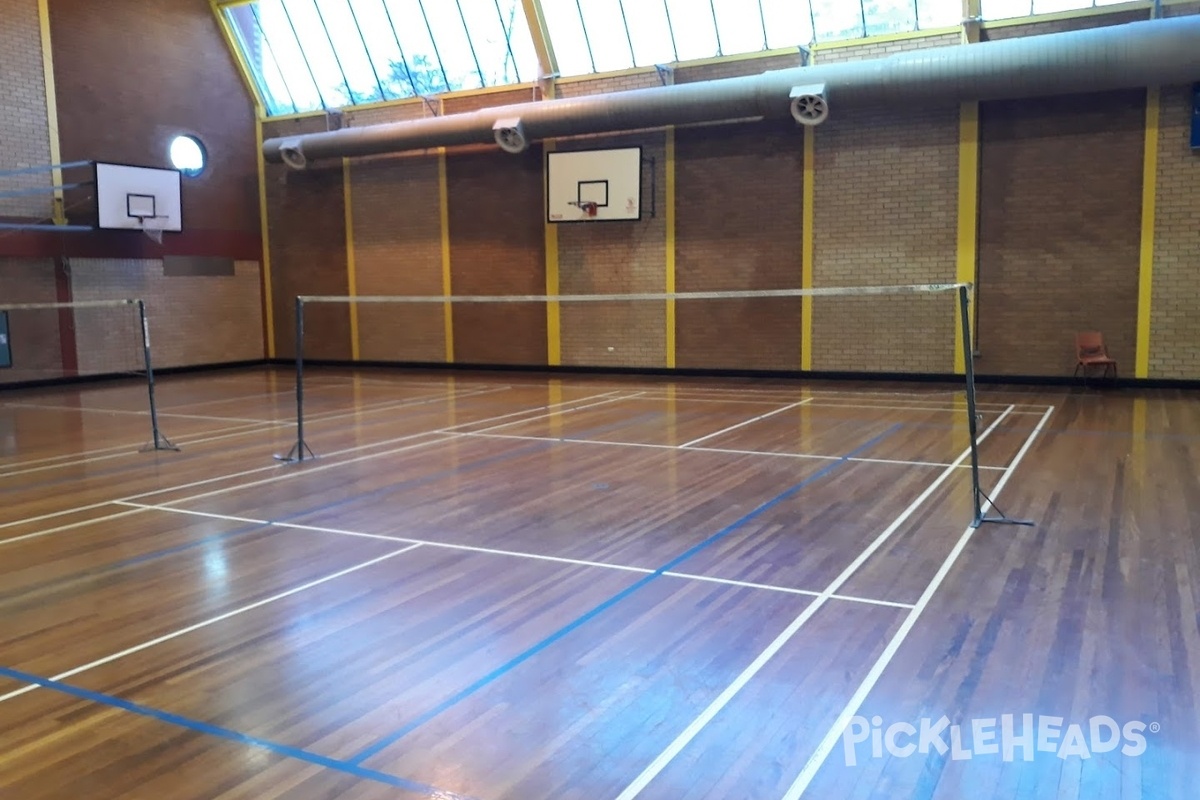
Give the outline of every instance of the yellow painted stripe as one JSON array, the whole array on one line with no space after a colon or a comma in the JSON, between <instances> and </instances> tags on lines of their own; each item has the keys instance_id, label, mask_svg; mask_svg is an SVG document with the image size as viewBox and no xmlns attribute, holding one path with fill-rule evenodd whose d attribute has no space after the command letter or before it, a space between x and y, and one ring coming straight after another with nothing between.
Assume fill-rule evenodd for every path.
<instances>
[{"instance_id":1,"label":"yellow painted stripe","mask_svg":"<svg viewBox=\"0 0 1200 800\"><path fill-rule=\"evenodd\" d=\"M452 292L451 254L450 241L448 184L447 173L447 158L445 148L440 148L438 158L439 192L439 205L441 236L442 284L443 297L450 297ZM445 357L446 363L454 363L454 335L452 303L447 300L443 303L444 319Z\"/></svg>"},{"instance_id":2,"label":"yellow painted stripe","mask_svg":"<svg viewBox=\"0 0 1200 800\"><path fill-rule=\"evenodd\" d=\"M540 0L522 0L523 9L543 77L557 75L558 69L557 61L554 52L552 40L549 34Z\"/></svg>"},{"instance_id":3,"label":"yellow painted stripe","mask_svg":"<svg viewBox=\"0 0 1200 800\"><path fill-rule=\"evenodd\" d=\"M815 235L814 221L815 215L815 126L804 126L803 137L802 236L801 258L802 264L801 289L812 289L814 281ZM808 371L812 369L813 355L813 298L805 295L802 299L801 320L801 370Z\"/></svg>"},{"instance_id":4,"label":"yellow painted stripe","mask_svg":"<svg viewBox=\"0 0 1200 800\"><path fill-rule=\"evenodd\" d=\"M255 104L257 117L265 117L265 103L259 86L244 52L223 10L230 7L246 4L241 2L220 2L216 0L210 0L210 6L222 35L237 64L243 82Z\"/></svg>"},{"instance_id":5,"label":"yellow painted stripe","mask_svg":"<svg viewBox=\"0 0 1200 800\"><path fill-rule=\"evenodd\" d=\"M56 86L49 13L47 0L38 0L38 11L43 67L50 164L62 164L60 137L57 108ZM66 224L63 190L55 189L53 195L53 220L56 225ZM61 169L53 169L52 174L52 185L61 186L63 182Z\"/></svg>"},{"instance_id":6,"label":"yellow painted stripe","mask_svg":"<svg viewBox=\"0 0 1200 800\"><path fill-rule=\"evenodd\" d=\"M979 102L967 102L960 105L957 231L956 282L973 283L976 279L979 175ZM966 364L963 344L961 312L956 301L955 306L955 327L954 369L957 374L965 374ZM975 307L971 304L969 324L974 325Z\"/></svg>"},{"instance_id":7,"label":"yellow painted stripe","mask_svg":"<svg viewBox=\"0 0 1200 800\"><path fill-rule=\"evenodd\" d=\"M546 295L553 296L560 294L560 278L558 226L547 221L544 225L545 275ZM554 299L546 303L547 341L547 363L551 366L562 365L561 337L561 304ZM555 141L547 140L544 144L546 154L555 150ZM546 179L544 175L542 184L546 186ZM549 219L543 209L543 217ZM543 170L547 169L544 161Z\"/></svg>"},{"instance_id":8,"label":"yellow painted stripe","mask_svg":"<svg viewBox=\"0 0 1200 800\"><path fill-rule=\"evenodd\" d=\"M1147 93L1143 175L1142 214L1135 370L1135 377L1144 378L1149 376L1152 310L1153 272L1155 249L1156 204L1160 111L1160 88L1151 86Z\"/></svg>"},{"instance_id":9,"label":"yellow painted stripe","mask_svg":"<svg viewBox=\"0 0 1200 800\"><path fill-rule=\"evenodd\" d=\"M345 237L348 296L357 297L356 254L355 248L352 182L350 159L342 158L343 176L343 191L345 222ZM357 303L350 302L350 327L352 359L357 361L360 356L359 311Z\"/></svg>"},{"instance_id":10,"label":"yellow painted stripe","mask_svg":"<svg viewBox=\"0 0 1200 800\"><path fill-rule=\"evenodd\" d=\"M263 124L261 115L256 118L256 148L259 192L260 222L262 245L261 277L262 285L267 357L274 358L276 353L270 242L265 161L262 148L263 140Z\"/></svg>"},{"instance_id":11,"label":"yellow painted stripe","mask_svg":"<svg viewBox=\"0 0 1200 800\"><path fill-rule=\"evenodd\" d=\"M665 293L676 293L676 148L675 129L671 126L665 133ZM665 339L666 367L672 369L676 367L676 304L674 300L666 300Z\"/></svg>"}]
</instances>

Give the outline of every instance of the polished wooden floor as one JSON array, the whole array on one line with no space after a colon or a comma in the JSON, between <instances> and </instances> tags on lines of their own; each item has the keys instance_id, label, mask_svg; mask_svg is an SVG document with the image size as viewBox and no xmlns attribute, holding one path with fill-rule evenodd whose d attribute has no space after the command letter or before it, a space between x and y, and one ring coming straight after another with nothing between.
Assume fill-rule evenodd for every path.
<instances>
[{"instance_id":1,"label":"polished wooden floor","mask_svg":"<svg viewBox=\"0 0 1200 800\"><path fill-rule=\"evenodd\" d=\"M1200 402L1182 392L983 390L982 482L1006 514L1035 521L1035 527L971 526L963 398L950 387L425 374L313 372L307 440L319 458L290 466L272 459L293 444L292 384L288 373L253 370L164 379L159 386L162 428L182 452L139 452L150 436L142 387L127 383L0 393L0 798L410 798L549 799L820 798L1195 798L1200 771Z\"/></svg>"}]
</instances>

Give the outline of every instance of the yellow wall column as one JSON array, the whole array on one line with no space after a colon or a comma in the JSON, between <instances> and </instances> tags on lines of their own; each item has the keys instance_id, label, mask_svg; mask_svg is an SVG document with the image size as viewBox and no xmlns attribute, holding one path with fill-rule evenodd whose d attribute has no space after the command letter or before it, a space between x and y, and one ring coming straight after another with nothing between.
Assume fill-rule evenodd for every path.
<instances>
[{"instance_id":1,"label":"yellow wall column","mask_svg":"<svg viewBox=\"0 0 1200 800\"><path fill-rule=\"evenodd\" d=\"M273 359L276 355L275 332L269 227L269 221L265 167L265 160L262 147L264 140L262 114L256 117L256 146L259 190L260 221L262 249L261 264L261 276L263 299L267 357Z\"/></svg>"},{"instance_id":2,"label":"yellow wall column","mask_svg":"<svg viewBox=\"0 0 1200 800\"><path fill-rule=\"evenodd\" d=\"M542 214L547 220L544 224L545 272L545 295L554 296L560 294L558 226L548 221L548 216L543 209ZM546 303L547 339L547 363L551 366L557 366L562 364L561 341L561 310L559 301L551 300ZM555 141L547 140L544 144L545 153L551 153L555 148ZM544 174L542 185L546 186L546 178ZM544 173L547 168L544 159L543 166Z\"/></svg>"},{"instance_id":3,"label":"yellow wall column","mask_svg":"<svg viewBox=\"0 0 1200 800\"><path fill-rule=\"evenodd\" d=\"M802 264L801 289L812 289L814 281L815 240L814 220L815 216L815 127L806 125L803 132L802 240L801 255ZM801 370L808 371L812 370L813 356L813 298L805 295L802 299L801 316Z\"/></svg>"},{"instance_id":4,"label":"yellow wall column","mask_svg":"<svg viewBox=\"0 0 1200 800\"><path fill-rule=\"evenodd\" d=\"M1159 131L1160 119L1160 89L1152 86L1147 93L1146 120L1144 154L1141 235L1135 369L1135 378L1145 378L1149 376L1154 253L1155 248L1156 205Z\"/></svg>"},{"instance_id":5,"label":"yellow wall column","mask_svg":"<svg viewBox=\"0 0 1200 800\"><path fill-rule=\"evenodd\" d=\"M442 296L448 299L452 294L451 251L450 246L449 205L447 169L447 158L445 148L440 148L438 156L439 202L442 269ZM443 304L445 352L445 363L454 363L454 336L452 303L447 300Z\"/></svg>"},{"instance_id":6,"label":"yellow wall column","mask_svg":"<svg viewBox=\"0 0 1200 800\"><path fill-rule=\"evenodd\" d=\"M961 105L960 114L958 176L957 247L955 281L961 283L975 283L976 277L978 220L979 160L979 102L966 102ZM957 295L953 295L954 299L955 330L954 369L957 374L965 374L966 365L963 346L961 312L957 302ZM970 330L974 331L976 303L972 302L969 313Z\"/></svg>"},{"instance_id":7,"label":"yellow wall column","mask_svg":"<svg viewBox=\"0 0 1200 800\"><path fill-rule=\"evenodd\" d=\"M352 183L350 159L342 158L345 229L345 236L348 296L357 297L356 257L355 252ZM360 357L360 345L358 304L351 301L349 311L350 317L351 355L356 362Z\"/></svg>"},{"instance_id":8,"label":"yellow wall column","mask_svg":"<svg viewBox=\"0 0 1200 800\"><path fill-rule=\"evenodd\" d=\"M664 291L669 294L676 293L676 147L675 130L672 126L665 131L665 270ZM672 369L676 367L676 301L669 298L666 302L665 317L665 351L666 367Z\"/></svg>"}]
</instances>

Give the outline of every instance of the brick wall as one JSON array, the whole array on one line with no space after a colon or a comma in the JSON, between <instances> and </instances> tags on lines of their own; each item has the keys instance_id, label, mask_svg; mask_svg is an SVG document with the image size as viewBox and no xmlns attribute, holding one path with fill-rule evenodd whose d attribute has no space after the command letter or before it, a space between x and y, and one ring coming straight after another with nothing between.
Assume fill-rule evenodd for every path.
<instances>
[{"instance_id":1,"label":"brick wall","mask_svg":"<svg viewBox=\"0 0 1200 800\"><path fill-rule=\"evenodd\" d=\"M1073 365L1072 335L1080 328L1101 326L1127 373L1132 371L1135 326L1144 100L1137 92L985 105L982 111L979 268L981 373L1068 375ZM955 105L893 113L839 112L816 131L815 286L953 281L955 276L959 110ZM798 287L801 273L802 132L789 121L677 130L676 286L680 290ZM541 294L545 286L543 174L539 151L519 158L485 148L448 155L452 291L457 294ZM441 286L436 158L430 155L354 161L355 235L360 293L439 293ZM813 355L817 370L947 372L953 370L954 303L949 296L814 300ZM1165 96L1154 330L1154 375L1195 377L1196 295L1189 288L1195 253L1196 159L1170 136L1187 121ZM801 346L800 302L678 304L677 363L682 367L796 369ZM272 167L272 234L288 285L284 294L346 291L339 168L296 179ZM646 217L641 223L557 227L560 289L563 293L657 291L665 280L665 220ZM665 363L665 309L649 303L627 307L563 306L561 346L565 364L656 366ZM545 363L545 308L506 306L456 308L454 326L458 362ZM364 308L360 316L363 357L441 360L444 350L440 306L398 317ZM958 33L817 51L821 63L959 43ZM558 84L558 97L658 86L657 73L645 71ZM794 65L796 56L680 68L675 81L727 77ZM662 132L560 140L558 148L643 145L646 157L665 160ZM354 125L426 116L430 109L416 103L351 113ZM991 38L1124 21L1123 16L991 29ZM448 101L447 112L528 99L529 89ZM289 309L282 308L279 326L281 343L289 337ZM329 340L349 340L344 320ZM324 128L321 120L286 124ZM666 203L661 170L658 202ZM292 222L277 220L286 208Z\"/></svg>"},{"instance_id":2,"label":"brick wall","mask_svg":"<svg viewBox=\"0 0 1200 800\"><path fill-rule=\"evenodd\" d=\"M676 285L679 292L799 288L801 280L801 253L803 134L792 121L677 130L676 199ZM796 369L800 363L800 303L799 299L682 301L677 306L677 364L681 367Z\"/></svg>"},{"instance_id":3,"label":"brick wall","mask_svg":"<svg viewBox=\"0 0 1200 800\"><path fill-rule=\"evenodd\" d=\"M508 295L545 294L545 275L542 148L536 146L522 156L495 151L452 154L447 159L450 246L453 293L469 295ZM466 363L545 364L547 359L546 318L544 304L456 305L453 318L456 361Z\"/></svg>"},{"instance_id":4,"label":"brick wall","mask_svg":"<svg viewBox=\"0 0 1200 800\"><path fill-rule=\"evenodd\" d=\"M63 372L63 357L59 328L59 317L57 311L9 311L9 329L13 367L0 370L0 384L4 383L62 377ZM0 296L4 304L49 303L56 302L57 292L53 260L47 259L30 259L0 258Z\"/></svg>"},{"instance_id":5,"label":"brick wall","mask_svg":"<svg viewBox=\"0 0 1200 800\"><path fill-rule=\"evenodd\" d=\"M957 184L959 110L956 106L899 114L881 111L846 112L832 117L815 131L814 286L888 285L954 281L956 266ZM813 298L813 368L817 370L951 372L954 364L954 302L949 294L848 298Z\"/></svg>"},{"instance_id":6,"label":"brick wall","mask_svg":"<svg viewBox=\"0 0 1200 800\"><path fill-rule=\"evenodd\" d=\"M642 147L643 167L642 221L636 222L615 222L600 224L565 224L557 226L560 293L569 294L663 292L666 266L665 167L665 134L655 133L558 141L558 150L629 147ZM561 345L563 365L588 365L659 367L666 365L666 304L659 301L638 301L623 303L568 303L561 306ZM653 184L657 196L650 195Z\"/></svg>"},{"instance_id":7,"label":"brick wall","mask_svg":"<svg viewBox=\"0 0 1200 800\"><path fill-rule=\"evenodd\" d=\"M962 44L963 40L961 33L955 32L927 36L899 39L888 41L878 41L852 45L839 44L833 47L822 47L818 45L815 51L815 62L822 65L833 63L885 57L897 53Z\"/></svg>"},{"instance_id":8,"label":"brick wall","mask_svg":"<svg viewBox=\"0 0 1200 800\"><path fill-rule=\"evenodd\" d=\"M298 171L281 164L267 164L265 176L271 253L275 332L277 357L294 357L296 295L348 295L342 164L336 160L328 160ZM349 306L314 303L306 309L306 356L314 358L345 359L351 355ZM264 126L264 137L285 136L326 130L324 117L277 122Z\"/></svg>"},{"instance_id":9,"label":"brick wall","mask_svg":"<svg viewBox=\"0 0 1200 800\"><path fill-rule=\"evenodd\" d=\"M442 295L442 248L438 158L434 156L403 156L354 162L351 170L357 290L360 295ZM442 305L363 305L359 306L360 357L367 360L438 362L445 361L444 311Z\"/></svg>"},{"instance_id":10,"label":"brick wall","mask_svg":"<svg viewBox=\"0 0 1200 800\"><path fill-rule=\"evenodd\" d=\"M1074 333L1084 330L1103 331L1111 352L1131 374L1135 352L1145 98L1141 91L983 104L981 109L980 257L979 264L979 371L992 374L1070 375L1074 364Z\"/></svg>"},{"instance_id":11,"label":"brick wall","mask_svg":"<svg viewBox=\"0 0 1200 800\"><path fill-rule=\"evenodd\" d=\"M567 98L645 88L650 88L662 85L656 70L629 72L616 76L564 81L555 85L556 98Z\"/></svg>"},{"instance_id":12,"label":"brick wall","mask_svg":"<svg viewBox=\"0 0 1200 800\"><path fill-rule=\"evenodd\" d=\"M157 0L153 4L135 0L56 0L49 4L62 152L64 160L97 160L157 167L168 167L167 147L177 133L195 134L206 147L210 166L203 175L183 181L184 226L191 230L205 230L214 239L232 232L259 233L254 107L208 4L194 0Z\"/></svg>"},{"instance_id":13,"label":"brick wall","mask_svg":"<svg viewBox=\"0 0 1200 800\"><path fill-rule=\"evenodd\" d=\"M1076 30L1083 30L1122 24L1147 19L1149 15L1145 9L1125 12L1099 14L1091 16L1017 24L1008 24L991 27L985 26L981 34L981 40L986 41L1033 36Z\"/></svg>"},{"instance_id":14,"label":"brick wall","mask_svg":"<svg viewBox=\"0 0 1200 800\"><path fill-rule=\"evenodd\" d=\"M0 172L51 163L37 0L0 0L0 73L7 112L0 121ZM0 217L48 218L52 213L52 195L48 192L16 198L0 198ZM43 189L52 185L50 172L0 178L0 193L33 189Z\"/></svg>"},{"instance_id":15,"label":"brick wall","mask_svg":"<svg viewBox=\"0 0 1200 800\"><path fill-rule=\"evenodd\" d=\"M159 368L254 360L262 358L262 309L259 297L260 274L258 262L235 262L234 276L164 276L161 260L76 259L69 261L72 294L76 301L136 298L145 300L151 330L154 365ZM106 309L73 311L80 372L87 373L142 370L139 325L134 309Z\"/></svg>"},{"instance_id":16,"label":"brick wall","mask_svg":"<svg viewBox=\"0 0 1200 800\"><path fill-rule=\"evenodd\" d=\"M1157 181L1157 204L1150 354L1150 377L1200 379L1200 256L1200 154L1189 148L1192 89L1188 87L1166 87L1162 90Z\"/></svg>"}]
</instances>

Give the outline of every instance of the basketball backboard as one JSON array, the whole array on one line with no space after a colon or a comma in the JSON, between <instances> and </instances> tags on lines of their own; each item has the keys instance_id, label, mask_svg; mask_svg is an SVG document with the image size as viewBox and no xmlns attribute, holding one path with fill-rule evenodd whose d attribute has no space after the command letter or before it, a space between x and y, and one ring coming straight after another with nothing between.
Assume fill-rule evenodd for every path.
<instances>
[{"instance_id":1,"label":"basketball backboard","mask_svg":"<svg viewBox=\"0 0 1200 800\"><path fill-rule=\"evenodd\" d=\"M152 229L175 232L182 231L181 186L181 173L176 170L130 166L97 162L95 166L95 180L98 227L102 229L129 230L141 230Z\"/></svg>"},{"instance_id":2,"label":"basketball backboard","mask_svg":"<svg viewBox=\"0 0 1200 800\"><path fill-rule=\"evenodd\" d=\"M567 151L554 151L547 154L547 220L553 223L626 220L637 220L641 218L642 152L640 147Z\"/></svg>"}]
</instances>

